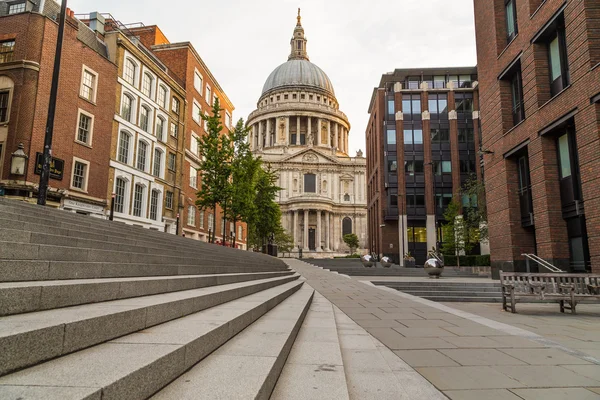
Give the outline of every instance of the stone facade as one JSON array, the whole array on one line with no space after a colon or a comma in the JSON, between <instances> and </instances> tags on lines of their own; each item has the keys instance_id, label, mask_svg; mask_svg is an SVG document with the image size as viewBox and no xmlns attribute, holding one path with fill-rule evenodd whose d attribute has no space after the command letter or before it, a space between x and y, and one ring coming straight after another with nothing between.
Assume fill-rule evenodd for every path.
<instances>
[{"instance_id":1,"label":"stone facade","mask_svg":"<svg viewBox=\"0 0 600 400\"><path fill-rule=\"evenodd\" d=\"M278 172L279 179L277 183L282 189L278 199L282 213L282 225L294 238L294 247L310 253L308 257L326 257L350 252L343 240L344 233L355 233L358 237L362 248L366 248L366 161L360 150L355 157L349 157L348 142L350 125L345 114L341 112L332 86L327 75L308 59L304 31L299 17L291 43L291 53L287 63L282 64L268 78L258 103L258 108L250 114L247 123L251 130L249 139L254 153Z\"/></svg>"}]
</instances>

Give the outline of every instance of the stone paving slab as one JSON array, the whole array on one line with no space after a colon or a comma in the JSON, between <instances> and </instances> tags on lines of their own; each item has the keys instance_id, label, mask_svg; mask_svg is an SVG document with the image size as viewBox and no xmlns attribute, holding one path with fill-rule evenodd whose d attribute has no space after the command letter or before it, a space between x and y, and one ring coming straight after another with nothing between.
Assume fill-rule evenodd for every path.
<instances>
[{"instance_id":1,"label":"stone paving slab","mask_svg":"<svg viewBox=\"0 0 600 400\"><path fill-rule=\"evenodd\" d=\"M310 285L343 311L357 324L361 326L451 399L555 399L600 399L600 360L593 357L600 353L600 320L597 306L581 305L582 315L560 314L557 305L525 304L519 310L520 314L503 313L499 305L436 303L383 287L376 287L367 282L342 277L296 260L289 260L288 264L305 278ZM400 376L407 371L396 371Z\"/></svg>"}]
</instances>

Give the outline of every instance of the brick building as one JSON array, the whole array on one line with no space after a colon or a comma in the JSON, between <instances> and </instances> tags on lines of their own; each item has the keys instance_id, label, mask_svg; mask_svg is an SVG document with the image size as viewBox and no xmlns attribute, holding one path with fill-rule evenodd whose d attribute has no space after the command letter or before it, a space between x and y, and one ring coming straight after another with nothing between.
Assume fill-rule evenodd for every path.
<instances>
[{"instance_id":1,"label":"brick building","mask_svg":"<svg viewBox=\"0 0 600 400\"><path fill-rule=\"evenodd\" d=\"M600 272L600 109L600 9L597 1L579 0L495 0L475 2L475 15L481 106L482 144L484 153L490 236L493 271L525 271L527 267L523 254L535 254L564 270Z\"/></svg>"},{"instance_id":2,"label":"brick building","mask_svg":"<svg viewBox=\"0 0 600 400\"><path fill-rule=\"evenodd\" d=\"M116 88L109 175L108 196L114 195L114 218L127 223L176 234L177 220L182 194L184 136L178 133L184 131L185 111L185 90L176 77L152 52L148 50L132 32L110 15L93 13L84 19L105 40L111 59L118 65L118 77L115 82Z\"/></svg>"},{"instance_id":3,"label":"brick building","mask_svg":"<svg viewBox=\"0 0 600 400\"><path fill-rule=\"evenodd\" d=\"M198 171L200 160L198 152L198 143L197 139L206 133L207 125L201 118L202 114L207 115L211 113L212 104L218 96L222 110L222 121L225 131L232 128L232 117L234 106L226 95L221 87L200 56L190 42L171 43L157 26L144 26L130 29L144 45L150 49L169 69L177 75L182 82L186 90L185 133L185 152L183 172L183 194L181 216L181 223L182 229L186 236L199 240L208 240L208 234L216 229L215 238L216 242L221 242L231 243L232 234L236 235L236 247L246 249L247 232L246 225L242 223L234 224L228 221L225 226L220 207L216 210L216 220L212 210L199 210L195 205L197 191L201 182L200 175Z\"/></svg>"},{"instance_id":4,"label":"brick building","mask_svg":"<svg viewBox=\"0 0 600 400\"><path fill-rule=\"evenodd\" d=\"M112 124L115 105L115 86L117 67L110 61L106 47L89 27L77 20L70 11L66 19L52 150L54 160L49 183L48 205L103 217L107 205L108 161L110 152ZM6 196L35 201L39 179L37 155L43 152L44 140L58 29L57 23L60 6L54 1L0 1L0 186ZM11 174L11 154L17 150L21 143L28 158L25 170L19 175Z\"/></svg>"},{"instance_id":5,"label":"brick building","mask_svg":"<svg viewBox=\"0 0 600 400\"><path fill-rule=\"evenodd\" d=\"M420 265L426 260L427 252L442 243L441 227L446 206L459 195L460 189L471 175L481 179L481 170L479 166L479 109L476 67L461 68L399 69L382 76L379 86L374 89L369 108L370 117L366 131L367 155L368 228L369 244L372 252L388 256L401 264L405 253L410 252ZM478 249L474 252L487 252L486 248Z\"/></svg>"}]
</instances>

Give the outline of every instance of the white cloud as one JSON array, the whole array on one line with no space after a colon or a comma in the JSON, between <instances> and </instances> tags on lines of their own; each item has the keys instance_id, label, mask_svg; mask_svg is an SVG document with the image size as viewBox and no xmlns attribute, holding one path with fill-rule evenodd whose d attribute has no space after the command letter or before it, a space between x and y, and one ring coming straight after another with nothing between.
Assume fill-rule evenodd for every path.
<instances>
[{"instance_id":1,"label":"white cloud","mask_svg":"<svg viewBox=\"0 0 600 400\"><path fill-rule=\"evenodd\" d=\"M218 2L203 0L178 0L167 2L160 0L131 1L113 0L70 0L69 5L77 14L95 11L109 12L123 23L142 22L147 25L158 25L171 41L191 41L236 108L235 119L246 118L255 107L265 80L274 68L287 60L290 39L295 25L297 6L302 8L302 20L308 41L308 52L312 62L318 65L328 74L334 85L341 110L347 114L351 122L350 147L353 151L364 148L364 133L368 117L367 111L373 88L378 85L382 74L398 68L455 66L475 66L476 58L473 13L473 0L401 0L393 1L371 0L226 0Z\"/></svg>"}]
</instances>

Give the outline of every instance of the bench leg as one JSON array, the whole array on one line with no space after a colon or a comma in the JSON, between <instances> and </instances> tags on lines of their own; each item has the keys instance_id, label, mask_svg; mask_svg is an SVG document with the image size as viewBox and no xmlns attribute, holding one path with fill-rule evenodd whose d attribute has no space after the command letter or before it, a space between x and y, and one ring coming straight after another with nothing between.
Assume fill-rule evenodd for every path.
<instances>
[{"instance_id":1,"label":"bench leg","mask_svg":"<svg viewBox=\"0 0 600 400\"><path fill-rule=\"evenodd\" d=\"M502 293L502 306L504 311L507 311L507 304L506 293Z\"/></svg>"},{"instance_id":2,"label":"bench leg","mask_svg":"<svg viewBox=\"0 0 600 400\"><path fill-rule=\"evenodd\" d=\"M511 313L516 313L516 303L514 293L513 291L511 294Z\"/></svg>"},{"instance_id":3,"label":"bench leg","mask_svg":"<svg viewBox=\"0 0 600 400\"><path fill-rule=\"evenodd\" d=\"M565 312L564 301L565 300L561 300L559 301L560 307L560 312L563 313Z\"/></svg>"},{"instance_id":4,"label":"bench leg","mask_svg":"<svg viewBox=\"0 0 600 400\"><path fill-rule=\"evenodd\" d=\"M571 304L571 312L572 314L576 314L576 303L574 300Z\"/></svg>"}]
</instances>

